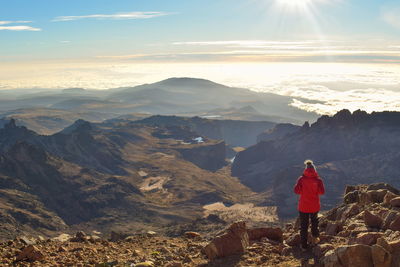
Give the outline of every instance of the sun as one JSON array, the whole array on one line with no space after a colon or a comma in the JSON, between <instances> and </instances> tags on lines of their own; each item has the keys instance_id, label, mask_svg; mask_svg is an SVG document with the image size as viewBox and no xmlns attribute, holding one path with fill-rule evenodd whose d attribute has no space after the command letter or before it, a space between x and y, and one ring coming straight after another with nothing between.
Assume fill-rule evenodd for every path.
<instances>
[{"instance_id":1,"label":"sun","mask_svg":"<svg viewBox=\"0 0 400 267\"><path fill-rule=\"evenodd\" d=\"M274 0L278 3L277 4L290 8L305 8L312 3L312 0Z\"/></svg>"}]
</instances>

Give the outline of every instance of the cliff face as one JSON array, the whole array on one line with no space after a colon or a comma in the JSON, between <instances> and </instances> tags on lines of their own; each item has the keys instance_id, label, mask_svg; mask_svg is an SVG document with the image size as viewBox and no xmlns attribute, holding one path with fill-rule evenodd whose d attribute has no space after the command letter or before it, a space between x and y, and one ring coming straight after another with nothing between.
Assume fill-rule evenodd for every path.
<instances>
[{"instance_id":1,"label":"cliff face","mask_svg":"<svg viewBox=\"0 0 400 267\"><path fill-rule=\"evenodd\" d=\"M240 178L243 183L258 191L270 191L275 197L276 203L280 203L281 211L286 215L294 213L296 207L290 208L295 202L295 198L292 194L292 188L297 178L302 172L302 164L305 159L312 159L316 162L319 173L327 183L327 198L328 207L335 204L339 196L339 190L346 182L359 183L366 183L375 181L392 182L396 187L400 185L396 177L400 170L397 162L400 156L400 113L392 112L385 112L368 114L364 112L357 111L352 114L348 111L344 110L331 117L323 116L315 123L309 127L305 125L295 132L278 139L263 141L238 154L232 167L232 174Z\"/></svg>"}]
</instances>

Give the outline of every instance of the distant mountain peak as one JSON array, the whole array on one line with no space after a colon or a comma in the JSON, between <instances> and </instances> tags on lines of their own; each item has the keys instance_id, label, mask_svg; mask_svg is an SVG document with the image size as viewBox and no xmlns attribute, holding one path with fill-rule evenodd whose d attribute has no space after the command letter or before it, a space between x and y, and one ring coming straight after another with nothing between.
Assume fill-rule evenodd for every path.
<instances>
[{"instance_id":1,"label":"distant mountain peak","mask_svg":"<svg viewBox=\"0 0 400 267\"><path fill-rule=\"evenodd\" d=\"M11 118L8 123L7 122L4 126L5 129L7 129L17 128L16 122L14 118Z\"/></svg>"},{"instance_id":2,"label":"distant mountain peak","mask_svg":"<svg viewBox=\"0 0 400 267\"><path fill-rule=\"evenodd\" d=\"M65 134L69 134L73 132L83 131L87 131L92 130L92 126L90 122L80 119L79 119L73 123L73 124L61 131L61 133Z\"/></svg>"},{"instance_id":3,"label":"distant mountain peak","mask_svg":"<svg viewBox=\"0 0 400 267\"><path fill-rule=\"evenodd\" d=\"M173 77L165 80L163 80L157 83L157 84L161 84L169 86L189 86L187 85L194 86L221 86L225 87L225 86L206 79L199 78L181 77Z\"/></svg>"}]
</instances>

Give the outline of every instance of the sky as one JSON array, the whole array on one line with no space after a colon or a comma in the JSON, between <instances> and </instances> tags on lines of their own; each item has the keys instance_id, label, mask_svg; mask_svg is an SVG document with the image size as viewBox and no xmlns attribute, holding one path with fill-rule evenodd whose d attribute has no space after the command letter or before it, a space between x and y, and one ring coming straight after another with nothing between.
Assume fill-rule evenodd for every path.
<instances>
[{"instance_id":1,"label":"sky","mask_svg":"<svg viewBox=\"0 0 400 267\"><path fill-rule=\"evenodd\" d=\"M254 90L271 91L281 94L305 94L326 96L327 90L334 95L339 91L346 100L354 96L354 90L362 90L355 95L371 96L371 92L399 92L400 34L400 0L392 0L170 0L2 0L0 14L0 89L36 87L53 88L80 87L102 89L156 81L171 76L191 76L207 78L230 85L249 87ZM348 104L327 100L327 104L322 107L306 103L292 103L302 108L326 113ZM371 109L400 109L391 103Z\"/></svg>"}]
</instances>

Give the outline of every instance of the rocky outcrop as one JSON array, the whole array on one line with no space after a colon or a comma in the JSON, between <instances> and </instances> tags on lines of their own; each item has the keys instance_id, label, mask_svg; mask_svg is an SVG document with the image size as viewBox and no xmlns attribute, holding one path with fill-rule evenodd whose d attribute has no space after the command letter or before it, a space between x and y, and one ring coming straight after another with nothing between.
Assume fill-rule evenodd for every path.
<instances>
[{"instance_id":1,"label":"rocky outcrop","mask_svg":"<svg viewBox=\"0 0 400 267\"><path fill-rule=\"evenodd\" d=\"M224 257L238 253L243 253L249 245L249 237L247 231L245 222L239 222L231 225L226 231L226 232L214 238L208 245L204 247L204 252L210 260L221 257Z\"/></svg>"},{"instance_id":2,"label":"rocky outcrop","mask_svg":"<svg viewBox=\"0 0 400 267\"><path fill-rule=\"evenodd\" d=\"M278 206L281 217L286 217L296 213L296 199L291 190L296 180L302 173L304 160L309 158L314 160L317 165L317 170L327 185L324 200L324 209L329 209L338 204L342 196L344 186L349 183L356 184L371 183L378 180L399 187L398 173L400 169L397 163L400 155L400 128L398 123L400 119L400 112L379 112L370 114L360 111L352 113L344 109L333 116L321 116L317 122L308 127L302 127L298 130L284 136L261 142L238 153L232 166L232 175L237 177L246 185L256 191L271 193L273 201L267 204ZM346 197L346 201L356 201L356 197L365 197L352 192ZM365 199L365 201L373 201L385 195L385 191L376 192L372 199ZM390 190L386 187L379 190Z\"/></svg>"}]
</instances>

